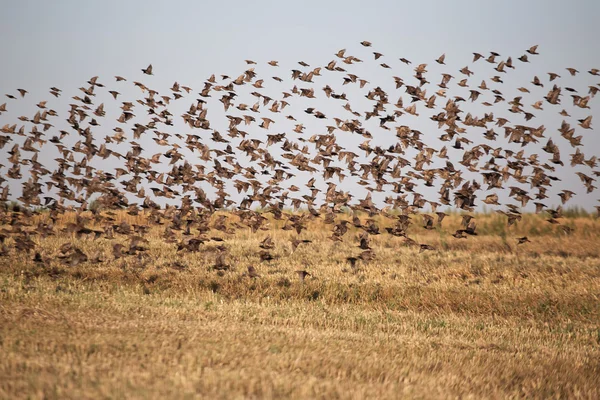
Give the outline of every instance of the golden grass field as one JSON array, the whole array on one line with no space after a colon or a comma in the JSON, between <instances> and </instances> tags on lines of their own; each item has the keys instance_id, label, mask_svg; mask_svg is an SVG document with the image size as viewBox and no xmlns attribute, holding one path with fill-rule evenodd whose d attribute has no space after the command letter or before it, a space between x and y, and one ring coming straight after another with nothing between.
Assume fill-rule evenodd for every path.
<instances>
[{"instance_id":1,"label":"golden grass field","mask_svg":"<svg viewBox=\"0 0 600 400\"><path fill-rule=\"evenodd\" d=\"M239 229L235 236L212 231L210 235L225 237L231 270L214 271L216 241L203 244L197 253L177 252L177 245L161 240L162 228L151 228L146 252L114 260L111 249L114 242L128 243L128 237L116 235L115 240L79 238L67 233L35 239L45 258L55 258L61 245L71 241L87 254L101 254L105 262L65 266L58 259L34 264L33 255L14 251L0 259L0 398L292 398L600 398L600 221L592 217L562 218L561 223L576 229L568 236L541 216L527 215L515 226L508 227L500 215L477 215L478 236L460 240L449 235L460 226L460 215L447 216L442 230L425 231L417 221L408 234L418 242L432 244L437 250L419 253L419 248L405 246L400 238L384 234L371 237L376 259L352 270L345 259L359 254L354 226L341 243L329 241L331 226L315 221L299 237L313 241L292 251L290 241L297 233L282 230L280 221L272 221L267 230L252 234L249 229ZM276 260L260 263L258 243L269 234L274 238ZM302 283L294 271L301 269L313 274ZM119 214L119 218L141 224L142 218ZM260 277L248 277L247 265L254 265ZM533 242L517 246L516 237L525 235Z\"/></svg>"}]
</instances>

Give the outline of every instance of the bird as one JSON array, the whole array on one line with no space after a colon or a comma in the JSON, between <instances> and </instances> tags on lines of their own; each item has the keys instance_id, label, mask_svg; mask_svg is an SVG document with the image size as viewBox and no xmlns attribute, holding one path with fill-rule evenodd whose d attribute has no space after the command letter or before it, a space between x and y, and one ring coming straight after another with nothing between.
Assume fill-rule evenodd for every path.
<instances>
[{"instance_id":1,"label":"bird","mask_svg":"<svg viewBox=\"0 0 600 400\"><path fill-rule=\"evenodd\" d=\"M527 53L534 55L540 54L538 53L537 52L538 45L535 45L531 47L527 50Z\"/></svg>"},{"instance_id":2,"label":"bird","mask_svg":"<svg viewBox=\"0 0 600 400\"><path fill-rule=\"evenodd\" d=\"M589 116L583 119L579 119L578 121L579 123L578 125L585 129L591 129L591 127L592 115Z\"/></svg>"},{"instance_id":3,"label":"bird","mask_svg":"<svg viewBox=\"0 0 600 400\"><path fill-rule=\"evenodd\" d=\"M261 276L257 273L257 272L255 267L251 265L247 266L247 275L251 278L257 278Z\"/></svg>"},{"instance_id":4,"label":"bird","mask_svg":"<svg viewBox=\"0 0 600 400\"><path fill-rule=\"evenodd\" d=\"M265 250L259 252L259 257L261 261L271 261L275 259L275 258L272 254L267 251L263 251Z\"/></svg>"},{"instance_id":5,"label":"bird","mask_svg":"<svg viewBox=\"0 0 600 400\"><path fill-rule=\"evenodd\" d=\"M271 236L269 235L260 243L259 247L266 250L273 249L275 246Z\"/></svg>"},{"instance_id":6,"label":"bird","mask_svg":"<svg viewBox=\"0 0 600 400\"><path fill-rule=\"evenodd\" d=\"M304 282L307 277L310 276L311 276L311 274L305 270L296 270L296 273L298 277L301 282Z\"/></svg>"},{"instance_id":7,"label":"bird","mask_svg":"<svg viewBox=\"0 0 600 400\"><path fill-rule=\"evenodd\" d=\"M358 258L354 257L347 257L346 259L350 264L352 270L355 270L357 267L356 262L357 264Z\"/></svg>"},{"instance_id":8,"label":"bird","mask_svg":"<svg viewBox=\"0 0 600 400\"><path fill-rule=\"evenodd\" d=\"M419 253L421 253L428 250L432 251L436 250L435 247L432 246L428 244L421 244L420 243L419 248L420 246Z\"/></svg>"},{"instance_id":9,"label":"bird","mask_svg":"<svg viewBox=\"0 0 600 400\"><path fill-rule=\"evenodd\" d=\"M215 264L213 265L213 269L221 271L225 270L229 270L231 266L226 262L226 253L224 252L219 252L215 260Z\"/></svg>"},{"instance_id":10,"label":"bird","mask_svg":"<svg viewBox=\"0 0 600 400\"><path fill-rule=\"evenodd\" d=\"M152 64L149 64L147 68L143 69L142 70L143 73L147 75L153 75L152 68ZM119 80L119 78L116 79Z\"/></svg>"}]
</instances>

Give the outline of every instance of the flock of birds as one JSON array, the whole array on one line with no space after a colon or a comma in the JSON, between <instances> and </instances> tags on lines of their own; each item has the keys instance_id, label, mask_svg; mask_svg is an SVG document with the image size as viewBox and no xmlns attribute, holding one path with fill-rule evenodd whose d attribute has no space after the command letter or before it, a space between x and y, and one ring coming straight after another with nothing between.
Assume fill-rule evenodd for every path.
<instances>
[{"instance_id":1,"label":"flock of birds","mask_svg":"<svg viewBox=\"0 0 600 400\"><path fill-rule=\"evenodd\" d=\"M58 233L55 222L66 210L76 211L76 220L62 229L79 237L114 240L112 260L144 252L145 234L152 224L164 226L163 240L177 245L178 251L197 252L209 241L221 242L241 228L255 232L269 229L268 214L283 222L283 229L297 232L291 242L292 250L310 241L301 237L309 221L319 218L332 227L330 240L341 241L351 225L359 229L358 246L362 253L346 259L353 268L376 257L369 243L371 236L386 232L423 251L435 248L407 237L408 226L421 222L425 230L440 228L446 214L437 208L450 205L464 211L462 226L452 234L458 239L477 234L475 211L477 194L482 191L483 202L505 215L510 226L521 219L521 208L533 201L537 213L548 213L547 223L560 224L562 206L552 209L544 203L552 183L560 180L553 172L565 166L556 141L565 140L575 149L568 164L591 170L576 173L587 193L595 191L597 157L585 157L576 129L592 130L592 115L579 119L574 127L564 119L571 117L564 104L586 111L600 84L590 86L584 91L559 85L561 75L549 71L547 78L535 76L530 84L548 91L542 98L524 99L533 87L519 87L521 95L507 100L501 90L504 77L539 54L535 45L515 60L491 51L489 55L474 53L472 63L488 62L495 72L477 84L469 66L437 77L428 74L428 64L417 65L411 78L392 77L388 91L353 73L356 64L374 62L384 70L392 69L368 41L362 41L361 59L341 49L327 65L314 67L303 61L291 73L292 84L277 76L259 79L254 60L246 60L247 68L237 77L210 75L200 92L175 82L166 95L152 89L151 83L132 82L142 92L142 98L123 102L119 86L131 84L119 75L111 83L92 77L68 107L64 129L59 129L58 112L41 100L34 115L19 117L20 123L1 122L12 103L27 97L27 89L5 95L10 100L0 105L0 149L5 153L0 164L0 200L6 205L0 212L0 256L8 255L10 242L18 252L34 252L34 262L47 262L33 239ZM529 125L538 110L554 107L563 118L558 137L552 138L544 126ZM70 242L61 247L58 259L66 265L103 261L103 256L87 254ZM503 108L526 122L514 123L491 112L476 116L460 108L476 101L485 107ZM407 125L417 120L422 107L433 111L430 118L442 134L437 139ZM222 135L209 120L209 97L222 103L228 134ZM115 209L136 216L144 208L149 225L117 224ZM311 104L317 97L321 102L284 117L294 128L286 132L275 133L283 123L276 118L300 104ZM362 111L350 105L350 96L337 88L352 85L369 107ZM108 119L104 104L94 100L101 93L121 108L117 120ZM274 239L268 235L257 250L261 261L273 260ZM337 187L347 177L367 190L363 199ZM168 108L187 101L181 120L186 128L169 133L177 118ZM226 243L219 243L214 269L228 270ZM333 117L316 108L324 102L333 102L333 108L344 115ZM53 150L59 155L51 169L40 160ZM436 199L429 199L419 192L421 187L438 188ZM382 230L374 217L382 214L392 225ZM558 195L563 205L576 193L564 189ZM505 190L512 201L501 210L500 195ZM276 95L266 95L269 84L285 88ZM468 99L449 93L459 87L469 92ZM141 70L149 81L154 72L151 65ZM22 183L20 197L12 196L16 181ZM527 150L544 141L541 155ZM280 71L279 63L273 59L265 68ZM383 208L373 199L374 193L384 195ZM248 87L253 104L241 102ZM49 93L58 98L63 90L52 86ZM492 146L497 139L506 141L505 148ZM575 68L566 68L567 77L579 74ZM251 278L259 275L252 265L247 273ZM474 143L474 130L480 130L479 143ZM310 274L302 269L298 274L301 280ZM444 67L444 54L434 61ZM289 207L308 210L302 213L291 212ZM232 199L231 191L236 190L241 200ZM159 152L149 155L140 142L146 147ZM519 244L528 243L527 237L517 238ZM361 143L355 148L350 147L357 137ZM438 83L432 94L430 80ZM18 204L8 207L8 202L16 198ZM117 239L129 236L128 245ZM406 68L411 61L399 58ZM599 76L598 68L587 72ZM386 145L373 144L381 139ZM527 191L518 184L531 186Z\"/></svg>"}]
</instances>

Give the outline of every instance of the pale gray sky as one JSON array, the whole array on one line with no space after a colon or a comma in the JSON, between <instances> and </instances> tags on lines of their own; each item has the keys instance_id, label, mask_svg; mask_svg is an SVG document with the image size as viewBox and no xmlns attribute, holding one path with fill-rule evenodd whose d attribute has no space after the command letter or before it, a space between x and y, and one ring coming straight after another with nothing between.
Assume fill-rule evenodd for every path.
<instances>
[{"instance_id":1,"label":"pale gray sky","mask_svg":"<svg viewBox=\"0 0 600 400\"><path fill-rule=\"evenodd\" d=\"M455 84L463 76L457 71L468 64L475 74L469 81L473 87L497 74L483 59L471 65L473 51L487 56L491 50L500 53L503 60L512 55L517 69L503 76L505 82L500 88L508 100L521 94L515 89L526 85L533 93L523 97L527 107L550 90L547 72L557 72L562 76L558 85L575 87L585 96L589 85L600 85L600 77L586 73L591 68L600 68L600 54L598 50L600 2L594 1L431 1L411 2L317 1L287 2L281 1L223 2L173 1L57 1L49 2L21 0L17 2L2 1L0 23L2 65L0 77L0 105L7 100L10 111L0 116L0 125L17 122L20 115L34 115L37 101L47 100L50 107L58 111L63 122L72 99L90 77L98 75L107 88L120 91L123 97L112 103L110 96L99 94L94 103L106 102L107 112L117 118L120 101L141 99L141 93L131 82L137 80L165 94L174 81L193 87L196 95L211 74L237 76L247 68L244 58L258 62L256 70L265 81L265 93L281 94L300 82L291 80L290 73L301 59L313 67L326 65L340 48L366 61L346 69L386 89L393 88L392 76L397 75L410 82L415 64L427 63L432 95L443 71L456 77L449 94L468 98L468 90L459 91ZM555 187L576 191L576 195L570 203L592 208L597 203L598 191L587 195L575 172L585 168L570 169L568 154L575 151L557 132L562 119L555 108L547 108L529 124L546 126L546 136L557 138L565 166L554 174L563 180ZM347 117L337 104L326 100L320 88L327 84L348 94L354 108L362 112L370 107L357 87L341 86L342 75L323 75L314 85L319 98L310 103L298 103L292 111L300 118L304 107L313 106L331 116ZM600 124L595 98L590 102L591 110L573 109L569 95L563 91L562 105L573 115L568 121L582 136L586 158L600 154L599 128L585 131L577 126L577 118L594 115L594 124ZM407 116L399 121L423 132L425 142L438 149L444 144L436 139L441 133L428 119L429 115L421 105L421 118ZM479 104L461 106L463 110L482 115L485 111L513 118L504 104L487 109ZM217 96L213 95L216 129L225 134L227 123ZM394 132L378 132L374 121L374 144L388 145L394 142ZM515 60L535 43L539 45L540 56L530 56L530 65ZM26 99L10 102L3 93L16 93L17 87L30 91ZM179 124L179 116L198 96L191 96L173 112ZM286 131L294 127L279 119L271 134ZM322 125L307 119L308 130L323 134ZM240 99L252 104L251 86L240 92ZM47 93L51 86L62 88L63 96L57 99ZM139 70L151 63L154 67L154 77L144 76ZM149 155L161 151L149 138L145 149ZM541 78L545 86L537 90L530 82L535 74ZM103 135L118 124L107 122L97 131ZM574 78L570 76L564 67L574 67L582 72ZM446 54L446 66L439 66L434 61L442 53ZM363 141L353 137L339 143L356 145ZM272 59L279 60L280 68L270 67L264 63ZM378 51L386 55L375 63L371 51ZM414 62L409 68L397 60L403 56ZM114 74L128 78L127 84L114 82ZM358 43L363 40L371 41L374 48L364 48ZM264 136L265 132L254 128L250 137ZM393 68L387 71L379 66L380 61L388 63ZM269 78L275 75L285 79L281 85ZM558 197L547 200L547 206L558 204ZM0 158L7 157L8 146L0 151ZM184 133L192 133L182 125L175 125ZM357 188L345 180L346 190ZM395 102L397 95L390 95L390 101ZM137 116L146 117L140 108ZM471 133L477 138L481 131Z\"/></svg>"}]
</instances>

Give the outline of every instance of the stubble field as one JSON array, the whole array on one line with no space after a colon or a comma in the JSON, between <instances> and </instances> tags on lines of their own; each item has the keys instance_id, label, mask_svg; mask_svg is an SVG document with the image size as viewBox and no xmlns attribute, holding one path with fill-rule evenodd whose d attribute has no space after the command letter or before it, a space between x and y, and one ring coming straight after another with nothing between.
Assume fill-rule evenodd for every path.
<instances>
[{"instance_id":1,"label":"stubble field","mask_svg":"<svg viewBox=\"0 0 600 400\"><path fill-rule=\"evenodd\" d=\"M10 251L0 259L0 398L358 398L600 398L600 221L590 216L564 218L559 226L548 224L541 215L525 215L522 221L508 228L500 215L476 215L478 235L459 240L449 234L460 227L460 215L446 217L442 229L425 230L416 223L409 229L409 237L436 249L424 251L388 234L371 235L370 245L376 257L370 261L358 260L354 269L345 258L362 253L357 246L358 230L351 226L342 243L329 240L331 226L313 220L299 238L312 241L293 249L290 240L299 236L295 232L281 230L281 222L272 220L265 230L238 229L235 234L212 231L207 237L222 237L225 241L206 241L197 252L177 251L177 243L167 243L163 237L164 227L150 227L139 249L115 259L113 245L121 242L127 250L131 237L117 234L112 240L61 233L45 237L32 236L42 258L34 261L34 252L16 251L9 237L5 242ZM87 255L88 261L78 263L59 258L64 243L71 243ZM260 242L270 234L273 240L272 261L259 260ZM219 246L227 247L225 266L214 268ZM117 214L117 221L143 225L143 218ZM517 237L527 236L531 242L517 246ZM311 274L301 281L297 270ZM377 216L383 227L386 217Z\"/></svg>"}]
</instances>

